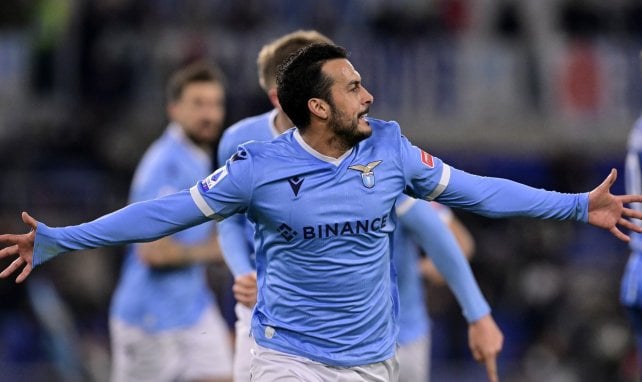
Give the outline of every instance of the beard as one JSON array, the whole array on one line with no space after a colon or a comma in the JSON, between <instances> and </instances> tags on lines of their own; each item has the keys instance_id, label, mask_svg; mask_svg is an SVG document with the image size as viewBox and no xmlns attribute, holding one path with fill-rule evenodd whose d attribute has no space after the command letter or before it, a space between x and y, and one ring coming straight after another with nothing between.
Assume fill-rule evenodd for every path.
<instances>
[{"instance_id":1,"label":"beard","mask_svg":"<svg viewBox=\"0 0 642 382\"><path fill-rule=\"evenodd\" d=\"M359 117L369 111L367 110L362 113L355 119L351 119L345 114L337 110L337 108L333 106L333 111L328 122L330 128L334 133L339 144L346 150L356 146L361 141L371 136L372 132L371 130L363 131L359 130Z\"/></svg>"},{"instance_id":2,"label":"beard","mask_svg":"<svg viewBox=\"0 0 642 382\"><path fill-rule=\"evenodd\" d=\"M200 121L197 126L189 129L185 129L185 134L190 141L199 146L204 147L212 146L215 141L220 137L222 129L216 124L214 122L206 121Z\"/></svg>"}]
</instances>

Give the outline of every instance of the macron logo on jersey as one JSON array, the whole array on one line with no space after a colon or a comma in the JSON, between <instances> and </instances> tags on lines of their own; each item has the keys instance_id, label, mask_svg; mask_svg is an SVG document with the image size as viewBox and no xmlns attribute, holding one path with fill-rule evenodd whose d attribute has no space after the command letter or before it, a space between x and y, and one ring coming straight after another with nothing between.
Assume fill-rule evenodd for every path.
<instances>
[{"instance_id":1,"label":"macron logo on jersey","mask_svg":"<svg viewBox=\"0 0 642 382\"><path fill-rule=\"evenodd\" d=\"M288 182L296 198L296 196L298 196L299 191L304 180L303 178L300 178L296 176L288 180Z\"/></svg>"},{"instance_id":2,"label":"macron logo on jersey","mask_svg":"<svg viewBox=\"0 0 642 382\"><path fill-rule=\"evenodd\" d=\"M434 168L434 164L433 157L432 155L423 150L419 150L421 151L421 160L423 164L430 168Z\"/></svg>"},{"instance_id":3,"label":"macron logo on jersey","mask_svg":"<svg viewBox=\"0 0 642 382\"><path fill-rule=\"evenodd\" d=\"M243 160L247 159L247 152L244 150L240 148L239 148L237 152L235 154L234 153L230 159L231 162L234 162L239 160Z\"/></svg>"},{"instance_id":4,"label":"macron logo on jersey","mask_svg":"<svg viewBox=\"0 0 642 382\"><path fill-rule=\"evenodd\" d=\"M204 179L200 182L200 186L203 191L206 192L212 188L221 180L227 175L227 170L225 167L221 167L213 173Z\"/></svg>"}]
</instances>

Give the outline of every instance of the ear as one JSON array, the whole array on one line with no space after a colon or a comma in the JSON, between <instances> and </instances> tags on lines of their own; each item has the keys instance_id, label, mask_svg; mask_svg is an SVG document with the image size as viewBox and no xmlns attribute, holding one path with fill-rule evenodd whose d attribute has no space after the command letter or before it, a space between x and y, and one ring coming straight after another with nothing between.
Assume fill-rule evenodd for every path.
<instances>
[{"instance_id":1,"label":"ear","mask_svg":"<svg viewBox=\"0 0 642 382\"><path fill-rule=\"evenodd\" d=\"M268 90L267 93L269 99L274 108L281 109L279 99L278 101L278 96L276 88L273 87Z\"/></svg>"},{"instance_id":2,"label":"ear","mask_svg":"<svg viewBox=\"0 0 642 382\"><path fill-rule=\"evenodd\" d=\"M325 101L319 98L312 98L308 100L308 108L313 115L320 119L324 120L328 119L330 111L329 104Z\"/></svg>"}]
</instances>

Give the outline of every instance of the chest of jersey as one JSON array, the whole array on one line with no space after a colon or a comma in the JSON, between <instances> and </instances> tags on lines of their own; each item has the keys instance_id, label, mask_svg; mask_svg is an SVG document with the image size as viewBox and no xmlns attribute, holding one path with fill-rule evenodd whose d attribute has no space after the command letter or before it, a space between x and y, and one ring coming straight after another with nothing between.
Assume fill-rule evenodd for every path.
<instances>
[{"instance_id":1,"label":"chest of jersey","mask_svg":"<svg viewBox=\"0 0 642 382\"><path fill-rule=\"evenodd\" d=\"M257 188L250 212L251 217L270 231L287 241L294 240L330 239L338 237L353 237L386 234L394 229L390 214L396 198L402 188L402 178L395 174L393 162L371 156L355 156L346 159L338 165L322 162L314 158L306 163L291 164L278 170Z\"/></svg>"}]
</instances>

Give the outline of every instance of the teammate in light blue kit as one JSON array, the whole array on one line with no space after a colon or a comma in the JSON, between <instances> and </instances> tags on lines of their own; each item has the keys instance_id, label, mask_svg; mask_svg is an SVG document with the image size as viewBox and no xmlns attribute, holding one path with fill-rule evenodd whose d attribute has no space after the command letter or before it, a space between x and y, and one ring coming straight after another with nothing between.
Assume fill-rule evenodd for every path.
<instances>
[{"instance_id":1,"label":"teammate in light blue kit","mask_svg":"<svg viewBox=\"0 0 642 382\"><path fill-rule=\"evenodd\" d=\"M111 304L110 327L112 346L112 381L171 381L175 380L230 381L232 357L226 326L207 282L204 261L221 260L214 223L206 223L152 243L137 244L128 247L121 275ZM201 61L176 71L167 85L168 114L171 121L164 133L147 150L136 171L131 189L130 202L152 199L187 188L211 172L211 145L217 141L221 131L225 112L223 78L218 69Z\"/></svg>"},{"instance_id":2,"label":"teammate in light blue kit","mask_svg":"<svg viewBox=\"0 0 642 382\"><path fill-rule=\"evenodd\" d=\"M453 290L463 289L460 294L473 296L468 302L474 304L472 310L479 309L480 317L488 313L489 309L483 309L485 303L468 265L464 249L472 251L472 238L467 237L468 233L453 215L451 210L435 202L429 203L402 195L398 199L394 209L401 225L394 232L392 254L398 277L398 283L400 307L398 344L399 382L429 381L430 371L430 349L431 345L430 320L426 307L423 280L427 263L432 263L430 277L438 276L442 281L444 277ZM432 258L432 262L421 256L421 248ZM475 341L474 324L471 324L471 341ZM437 275L435 265L441 272ZM491 342L497 340L489 336ZM500 336L499 330L495 335Z\"/></svg>"},{"instance_id":3,"label":"teammate in light blue kit","mask_svg":"<svg viewBox=\"0 0 642 382\"><path fill-rule=\"evenodd\" d=\"M582 221L608 230L618 238L629 240L617 225L642 233L641 229L625 218L642 218L642 213L624 207L623 203L642 202L642 195L613 196L609 190L616 177L615 170L591 193L565 194L537 189L504 179L480 177L453 168L410 143L402 134L397 123L366 118L373 98L363 86L344 49L331 45L310 45L284 63L278 77L278 98L283 109L297 127L269 142L244 143L226 165L187 190L149 201L136 203L88 223L53 229L23 213L23 221L33 230L29 233L0 235L0 242L8 246L0 251L0 258L19 255L0 275L5 278L22 267L16 281L21 283L34 267L62 253L79 249L152 240L213 219L220 220L237 213L245 213L255 226L257 276L259 292L252 319L252 332L256 342L252 364L252 381L297 380L315 381L328 380L397 381L395 351L398 329L398 299L394 269L390 256L390 239L398 220L391 210L401 192L492 217L526 216L539 218ZM472 350L476 359L487 363L492 381L497 379L493 355Z\"/></svg>"},{"instance_id":4,"label":"teammate in light blue kit","mask_svg":"<svg viewBox=\"0 0 642 382\"><path fill-rule=\"evenodd\" d=\"M461 301L469 315L469 321L476 331L472 337L473 342L480 338L487 339L493 344L501 334L493 323L489 327L472 325L482 317L488 315L490 310L480 291L464 258L455 241L432 207L426 202L415 203L416 199L405 197L397 211L403 229L395 230L393 255L399 276L400 306L400 326L399 343L400 381L428 381L429 339L428 333L429 325L418 267L417 245L409 236L414 233L425 250L435 254L439 264L461 296L467 296ZM279 106L276 89L276 68L287 56L312 43L330 43L329 39L315 31L298 30L283 36L265 45L258 55L257 63L260 84L275 108L269 112L243 119L226 130L219 144L219 163L223 163L237 151L237 146L251 140L264 141L271 140L294 125ZM250 336L251 309L256 300L255 294L254 259L253 227L243 215L236 215L219 222L220 242L225 258L237 281L234 289L238 298L240 285L248 284L247 306L240 303L235 308L237 317L234 368L234 380L240 382L250 380L250 352L254 341ZM493 335L481 335L480 330L497 330ZM453 261L443 256L459 256L461 260ZM474 344L483 347L489 344Z\"/></svg>"},{"instance_id":5,"label":"teammate in light blue kit","mask_svg":"<svg viewBox=\"0 0 642 382\"><path fill-rule=\"evenodd\" d=\"M631 254L627 263L621 285L621 302L627 309L632 328L634 332L637 354L638 374L642 376L642 235L633 231L630 243ZM628 139L628 151L625 163L625 184L627 192L641 194L642 190L642 115L635 122ZM631 207L642 212L642 205L635 203ZM642 51L640 55L641 72L642 74ZM640 221L636 220L637 225L642 225Z\"/></svg>"}]
</instances>

